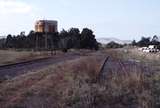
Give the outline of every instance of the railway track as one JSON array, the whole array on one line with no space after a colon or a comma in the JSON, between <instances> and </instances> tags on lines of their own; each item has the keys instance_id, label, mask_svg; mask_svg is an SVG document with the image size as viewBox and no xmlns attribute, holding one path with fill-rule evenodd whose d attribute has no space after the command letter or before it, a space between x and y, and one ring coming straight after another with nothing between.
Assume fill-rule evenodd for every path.
<instances>
[{"instance_id":1,"label":"railway track","mask_svg":"<svg viewBox=\"0 0 160 108\"><path fill-rule=\"evenodd\" d=\"M99 87L105 89L103 90L107 89L107 85L109 84L110 78L111 80L113 76L114 78L116 74L116 76L122 75L126 75L130 72L149 72L149 71L146 67L141 64L139 64L135 62L128 61L116 59L109 56L107 56L104 60L103 64L102 64L98 75L94 84L93 83L93 89L91 89L91 93L93 93L92 95L87 95L83 97L80 98L81 103L80 103L81 105L86 107L87 108L100 108L98 107L97 107L95 103L96 103L96 96L94 96L94 85L95 84ZM106 107L101 107L104 108ZM120 81L119 83L121 83Z\"/></svg>"},{"instance_id":2,"label":"railway track","mask_svg":"<svg viewBox=\"0 0 160 108\"><path fill-rule=\"evenodd\" d=\"M104 74L105 70L105 66L106 66L108 61L110 57L108 56L107 56L104 61L100 69L100 71L97 77L96 82L98 82L103 79Z\"/></svg>"},{"instance_id":3,"label":"railway track","mask_svg":"<svg viewBox=\"0 0 160 108\"><path fill-rule=\"evenodd\" d=\"M0 81L4 81L2 80L13 78L17 76L25 74L30 72L34 72L35 71L46 67L47 66L55 64L66 61L67 60L72 60L78 58L82 56L86 56L90 54L95 54L92 52L90 52L85 55L80 54L78 53L70 52L62 55L58 55L53 57L48 57L34 60L23 62L12 64L4 65L0 66Z\"/></svg>"},{"instance_id":4,"label":"railway track","mask_svg":"<svg viewBox=\"0 0 160 108\"><path fill-rule=\"evenodd\" d=\"M32 60L21 62L8 64L4 65L0 65L0 70L4 68L8 68L12 66L23 65L35 62L40 62L44 60L51 59L53 57L45 57L47 58L43 58Z\"/></svg>"},{"instance_id":5,"label":"railway track","mask_svg":"<svg viewBox=\"0 0 160 108\"><path fill-rule=\"evenodd\" d=\"M25 62L18 63L6 65L0 66L0 80L4 81L2 80L13 78L20 75L34 71L39 70L37 69L41 69L47 66L55 64L66 61L67 60L71 60L75 59L79 57L78 55L73 55L69 54L71 55L66 55L58 57L50 57L39 59L29 61Z\"/></svg>"},{"instance_id":6,"label":"railway track","mask_svg":"<svg viewBox=\"0 0 160 108\"><path fill-rule=\"evenodd\" d=\"M107 80L108 79L113 76L110 76L116 74L120 75L121 74L126 75L131 72L144 72L146 74L150 74L151 72L150 67L146 65L140 63L134 62L136 61L131 61L116 59L109 56L107 56L102 65L98 76L97 78L97 82L101 83L102 84L106 82Z\"/></svg>"},{"instance_id":7,"label":"railway track","mask_svg":"<svg viewBox=\"0 0 160 108\"><path fill-rule=\"evenodd\" d=\"M80 102L79 100L80 104L79 102L78 106L74 107L77 108L81 106L85 108L99 108L97 107L96 107L95 103L96 99L93 95L89 94L91 95L85 95L81 97L80 98ZM107 63L111 61L109 61L110 59L110 58L108 55L104 60L104 61L101 66L100 69L99 73L94 83L96 84L100 84L105 81L106 68L109 63ZM94 89L91 89L91 91L94 91Z\"/></svg>"}]
</instances>

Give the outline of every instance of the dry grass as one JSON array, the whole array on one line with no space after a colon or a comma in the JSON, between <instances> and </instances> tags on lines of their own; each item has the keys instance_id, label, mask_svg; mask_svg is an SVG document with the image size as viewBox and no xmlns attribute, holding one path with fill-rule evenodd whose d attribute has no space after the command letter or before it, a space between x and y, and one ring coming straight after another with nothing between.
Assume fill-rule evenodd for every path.
<instances>
[{"instance_id":1,"label":"dry grass","mask_svg":"<svg viewBox=\"0 0 160 108\"><path fill-rule=\"evenodd\" d=\"M134 56L138 57L142 57L148 60L159 60L160 58L160 53L145 53L141 51L140 51L136 48L132 49L129 50L130 54L132 54Z\"/></svg>"},{"instance_id":2,"label":"dry grass","mask_svg":"<svg viewBox=\"0 0 160 108\"><path fill-rule=\"evenodd\" d=\"M114 87L119 88L123 88L122 90L120 93L124 93L122 91L124 91L125 91L124 88L128 91L135 91L130 93L131 97L132 96L138 97L132 100L138 100L137 103L139 103L140 106L137 108L159 108L160 106L160 73L160 64L158 56L155 54L145 54L145 55L140 52L133 51L135 50L133 49L127 51L129 52L124 52L124 49L118 49L120 50L116 50L104 51L106 52L114 58L124 60L128 60L132 59L139 62L137 63L143 66L145 66L149 68L149 71L147 68L145 71L140 69L142 67L135 67L135 71L131 71L131 73L128 69L127 72L125 74L113 74L110 80L111 82L113 78L114 79L111 83L112 86L110 88L114 85ZM115 81L118 82L122 82L121 84L117 83L118 84L114 84L114 80ZM128 94L126 97L129 96ZM122 87L120 86L123 85ZM118 73L117 71L116 73ZM113 89L112 91L114 91ZM127 76L126 74L127 73ZM128 86L129 85L131 86Z\"/></svg>"},{"instance_id":3,"label":"dry grass","mask_svg":"<svg viewBox=\"0 0 160 108\"><path fill-rule=\"evenodd\" d=\"M9 81L3 82L0 86L0 104L1 108L27 108L54 108L59 107L64 108L62 107L67 106L66 104L66 100L71 96L74 89L80 89L75 86L76 85L80 86L88 82L90 82L95 79L96 75L98 74L100 65L102 61L103 57L84 57L86 58L82 58L75 60L69 61L59 65L47 67L47 68L40 71L21 76L16 78Z\"/></svg>"},{"instance_id":4,"label":"dry grass","mask_svg":"<svg viewBox=\"0 0 160 108\"><path fill-rule=\"evenodd\" d=\"M113 107L116 108L116 107L119 108L151 108L152 102L151 88L151 84L150 80L144 73L135 71L137 72L127 72L127 74L121 73L116 72L118 73L111 74L110 78L107 81L107 82L106 86L108 90L106 90L106 97L107 97L109 101L108 104Z\"/></svg>"},{"instance_id":5,"label":"dry grass","mask_svg":"<svg viewBox=\"0 0 160 108\"><path fill-rule=\"evenodd\" d=\"M123 73L117 71L115 72L110 72L107 77L107 78L104 82L100 83L94 81L98 74L101 65L104 59L104 56L99 56L95 54L93 56L87 57L82 57L78 59L70 61L65 62L57 65L46 67L46 69L24 75L11 80L6 81L0 84L0 104L1 108L159 108L160 104L159 94L160 86L160 75L154 74L155 75L149 74L145 74L145 72L137 67L133 70L127 70ZM116 56L117 54L112 52L116 59L120 59Z\"/></svg>"},{"instance_id":6,"label":"dry grass","mask_svg":"<svg viewBox=\"0 0 160 108\"><path fill-rule=\"evenodd\" d=\"M39 52L27 51L22 51L8 50L0 50L0 65L2 65L14 63L26 61L34 59L43 58L48 56L48 53L43 52Z\"/></svg>"},{"instance_id":7,"label":"dry grass","mask_svg":"<svg viewBox=\"0 0 160 108\"><path fill-rule=\"evenodd\" d=\"M70 89L71 94L72 93L69 98L65 98L68 104L67 105L71 108L154 108L152 107L153 101L152 90L151 85L152 87L152 80L143 73L141 72L130 72L127 74L115 72L114 73L110 73L107 79L103 82L101 84L97 83L92 83L90 84L82 81L79 86L79 82L76 81L72 86L73 89Z\"/></svg>"}]
</instances>

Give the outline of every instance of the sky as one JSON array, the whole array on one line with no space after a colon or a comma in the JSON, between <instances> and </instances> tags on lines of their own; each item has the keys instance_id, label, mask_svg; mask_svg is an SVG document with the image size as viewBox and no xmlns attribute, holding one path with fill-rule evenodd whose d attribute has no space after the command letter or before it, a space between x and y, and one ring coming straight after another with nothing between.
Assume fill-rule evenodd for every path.
<instances>
[{"instance_id":1,"label":"sky","mask_svg":"<svg viewBox=\"0 0 160 108\"><path fill-rule=\"evenodd\" d=\"M23 31L25 31L27 35L30 30L34 30L34 25L36 20L42 20L40 19L51 20L58 20L58 30L60 31L64 29L68 30L69 28L74 27L78 28L81 30L86 27L92 29L97 38L106 37L114 37L120 39L127 40L131 40L135 39L137 40L141 38L141 36L147 36L145 37L156 35L160 35L160 0L0 0L0 35L3 36L10 34L16 35Z\"/></svg>"}]
</instances>

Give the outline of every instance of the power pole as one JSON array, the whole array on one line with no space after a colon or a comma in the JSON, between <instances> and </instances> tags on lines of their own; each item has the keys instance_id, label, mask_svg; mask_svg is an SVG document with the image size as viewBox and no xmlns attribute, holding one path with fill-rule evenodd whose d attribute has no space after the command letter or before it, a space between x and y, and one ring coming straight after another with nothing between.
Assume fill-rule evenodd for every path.
<instances>
[{"instance_id":1,"label":"power pole","mask_svg":"<svg viewBox=\"0 0 160 108\"><path fill-rule=\"evenodd\" d=\"M45 49L48 50L48 36L46 32L44 36L45 38Z\"/></svg>"},{"instance_id":2,"label":"power pole","mask_svg":"<svg viewBox=\"0 0 160 108\"><path fill-rule=\"evenodd\" d=\"M51 47L51 55L53 55L53 39L52 35L48 36L50 37Z\"/></svg>"},{"instance_id":3,"label":"power pole","mask_svg":"<svg viewBox=\"0 0 160 108\"><path fill-rule=\"evenodd\" d=\"M36 35L36 52L38 49L38 35Z\"/></svg>"},{"instance_id":4,"label":"power pole","mask_svg":"<svg viewBox=\"0 0 160 108\"><path fill-rule=\"evenodd\" d=\"M48 40L46 27L46 23L44 21L44 30L45 42L45 49L48 50Z\"/></svg>"}]
</instances>

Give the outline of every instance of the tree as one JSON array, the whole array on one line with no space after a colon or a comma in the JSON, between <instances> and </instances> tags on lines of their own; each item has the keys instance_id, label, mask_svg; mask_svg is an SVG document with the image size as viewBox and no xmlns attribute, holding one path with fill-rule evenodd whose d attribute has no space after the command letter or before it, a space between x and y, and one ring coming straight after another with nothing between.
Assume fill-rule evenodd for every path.
<instances>
[{"instance_id":1,"label":"tree","mask_svg":"<svg viewBox=\"0 0 160 108\"><path fill-rule=\"evenodd\" d=\"M38 33L31 30L28 35L25 35L25 32L21 32L20 34L16 36L8 35L4 46L6 46L8 48L35 48L40 50L45 48L46 45L50 50L57 49L62 49L66 51L68 49L74 48L78 49L82 48L89 49L98 49L99 45L95 38L95 36L93 33L93 31L87 28L84 28L80 34L80 30L77 28L72 28L67 31L63 29L60 33L56 32L58 33ZM47 35L47 39L46 37Z\"/></svg>"},{"instance_id":2,"label":"tree","mask_svg":"<svg viewBox=\"0 0 160 108\"><path fill-rule=\"evenodd\" d=\"M141 47L145 47L149 45L150 43L150 37L142 37L141 40L136 44Z\"/></svg>"},{"instance_id":3,"label":"tree","mask_svg":"<svg viewBox=\"0 0 160 108\"><path fill-rule=\"evenodd\" d=\"M159 39L157 35L154 35L152 39L152 41L159 41Z\"/></svg>"},{"instance_id":4,"label":"tree","mask_svg":"<svg viewBox=\"0 0 160 108\"><path fill-rule=\"evenodd\" d=\"M62 49L65 53L67 51L68 47L68 41L69 33L65 30L63 29L59 34L60 39L59 44L59 48Z\"/></svg>"},{"instance_id":5,"label":"tree","mask_svg":"<svg viewBox=\"0 0 160 108\"><path fill-rule=\"evenodd\" d=\"M5 38L1 38L0 41L0 47L1 49L5 48L6 39Z\"/></svg>"},{"instance_id":6,"label":"tree","mask_svg":"<svg viewBox=\"0 0 160 108\"><path fill-rule=\"evenodd\" d=\"M5 45L7 48L13 48L14 47L13 42L13 38L11 34L10 33L7 37Z\"/></svg>"},{"instance_id":7,"label":"tree","mask_svg":"<svg viewBox=\"0 0 160 108\"><path fill-rule=\"evenodd\" d=\"M113 41L112 41L106 45L106 48L122 48L124 46Z\"/></svg>"},{"instance_id":8,"label":"tree","mask_svg":"<svg viewBox=\"0 0 160 108\"><path fill-rule=\"evenodd\" d=\"M80 48L80 32L78 28L71 28L68 32L69 38L69 42L70 48Z\"/></svg>"},{"instance_id":9,"label":"tree","mask_svg":"<svg viewBox=\"0 0 160 108\"><path fill-rule=\"evenodd\" d=\"M52 53L53 55L53 51L54 49L56 55L56 51L59 47L58 44L60 39L59 36L58 32L56 33L51 33L50 37L49 41L50 39L49 43L50 42L49 44L51 45L49 45Z\"/></svg>"},{"instance_id":10,"label":"tree","mask_svg":"<svg viewBox=\"0 0 160 108\"><path fill-rule=\"evenodd\" d=\"M25 32L23 30L20 34L20 36L23 36L21 37L25 36Z\"/></svg>"},{"instance_id":11,"label":"tree","mask_svg":"<svg viewBox=\"0 0 160 108\"><path fill-rule=\"evenodd\" d=\"M156 46L160 45L159 39L157 35L154 35L151 41L152 46L153 45L158 45Z\"/></svg>"},{"instance_id":12,"label":"tree","mask_svg":"<svg viewBox=\"0 0 160 108\"><path fill-rule=\"evenodd\" d=\"M93 31L87 28L84 28L81 33L81 41L80 42L81 48L94 49L96 49L97 51L98 47L98 43L95 38L95 34L94 36Z\"/></svg>"},{"instance_id":13,"label":"tree","mask_svg":"<svg viewBox=\"0 0 160 108\"><path fill-rule=\"evenodd\" d=\"M36 34L32 29L27 36L27 40L28 48L33 48L31 49L35 48L36 44Z\"/></svg>"},{"instance_id":14,"label":"tree","mask_svg":"<svg viewBox=\"0 0 160 108\"><path fill-rule=\"evenodd\" d=\"M132 41L132 46L136 46L137 44L135 40Z\"/></svg>"}]
</instances>

